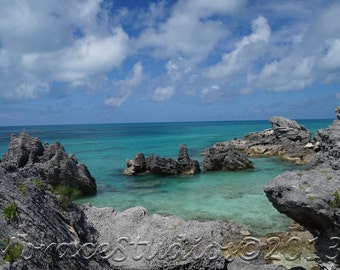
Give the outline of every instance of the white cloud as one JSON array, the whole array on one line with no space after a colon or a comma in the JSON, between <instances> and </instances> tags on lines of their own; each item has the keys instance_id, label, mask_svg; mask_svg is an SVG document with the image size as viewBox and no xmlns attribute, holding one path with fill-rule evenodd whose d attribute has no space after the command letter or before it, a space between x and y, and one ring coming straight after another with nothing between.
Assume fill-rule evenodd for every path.
<instances>
[{"instance_id":1,"label":"white cloud","mask_svg":"<svg viewBox=\"0 0 340 270\"><path fill-rule=\"evenodd\" d=\"M326 70L331 71L340 70L340 40L338 39L337 39L333 41L329 47L325 56L321 59L321 63Z\"/></svg>"},{"instance_id":2,"label":"white cloud","mask_svg":"<svg viewBox=\"0 0 340 270\"><path fill-rule=\"evenodd\" d=\"M230 1L218 0L214 1L202 0L188 1L180 1L174 6L170 17L164 22L155 27L150 27L143 31L136 42L138 48L143 49L151 49L153 55L160 58L169 57L176 57L180 56L194 58L198 61L205 59L218 43L220 39L226 36L228 32L222 22L212 18L212 16L220 14L231 14L239 9L244 5L245 1Z\"/></svg>"},{"instance_id":3,"label":"white cloud","mask_svg":"<svg viewBox=\"0 0 340 270\"><path fill-rule=\"evenodd\" d=\"M90 76L105 72L120 65L127 55L128 39L128 35L120 28L118 28L113 30L111 35L106 37L97 37L93 35L77 40L71 47L47 53L39 53L23 54L21 63L25 71L35 73L45 73L47 72L50 79L67 82L76 82L79 86L79 81L85 80Z\"/></svg>"},{"instance_id":4,"label":"white cloud","mask_svg":"<svg viewBox=\"0 0 340 270\"><path fill-rule=\"evenodd\" d=\"M252 34L248 36L243 37L240 41L236 43L234 50L222 56L222 61L215 65L211 67L208 71L207 76L212 79L225 78L231 76L240 72L246 74L255 64L256 60L262 56L266 52L266 48L270 38L271 30L266 19L262 16L252 21Z\"/></svg>"},{"instance_id":5,"label":"white cloud","mask_svg":"<svg viewBox=\"0 0 340 270\"><path fill-rule=\"evenodd\" d=\"M48 92L49 84L54 81L66 83L71 87L77 87L81 86L85 89L90 85L96 85L95 81L102 80L103 75L109 72L114 68L120 66L129 53L129 38L126 32L119 26L109 26L108 22L101 20L99 15L107 11L102 9L100 0L68 1L20 1L14 0L2 4L0 12L0 82L2 86L0 90L0 96L11 99L31 99ZM31 87L37 87L36 91Z\"/></svg>"},{"instance_id":6,"label":"white cloud","mask_svg":"<svg viewBox=\"0 0 340 270\"><path fill-rule=\"evenodd\" d=\"M170 87L158 87L155 91L152 97L152 100L158 102L160 102L168 100L175 94L175 92L174 88L169 86Z\"/></svg>"},{"instance_id":7,"label":"white cloud","mask_svg":"<svg viewBox=\"0 0 340 270\"><path fill-rule=\"evenodd\" d=\"M143 81L145 78L143 71L143 67L141 63L137 62L134 66L132 71L131 73L125 80L115 81L112 83L114 84L115 96L105 99L104 103L107 105L112 106L121 106L129 97L132 93L134 89L138 87Z\"/></svg>"},{"instance_id":8,"label":"white cloud","mask_svg":"<svg viewBox=\"0 0 340 270\"><path fill-rule=\"evenodd\" d=\"M285 58L279 61L275 61L265 65L260 73L256 75L248 75L248 84L254 87L276 92L288 91L293 90L299 90L304 88L312 84L315 80L312 75L315 63L314 62L314 58L305 57L307 58L298 58L292 57Z\"/></svg>"}]
</instances>

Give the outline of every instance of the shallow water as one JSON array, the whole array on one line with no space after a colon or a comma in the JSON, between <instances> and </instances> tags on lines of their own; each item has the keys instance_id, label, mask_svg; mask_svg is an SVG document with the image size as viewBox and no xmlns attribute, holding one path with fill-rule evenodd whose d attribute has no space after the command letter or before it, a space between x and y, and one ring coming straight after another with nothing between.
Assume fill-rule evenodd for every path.
<instances>
[{"instance_id":1,"label":"shallow water","mask_svg":"<svg viewBox=\"0 0 340 270\"><path fill-rule=\"evenodd\" d=\"M98 187L98 193L94 196L79 199L78 203L89 202L97 207L111 206L118 210L123 210L133 206L140 205L146 207L150 213L157 213L165 215L177 214L185 219L214 220L232 220L241 223L257 236L270 232L286 230L292 221L276 211L266 197L263 191L263 187L268 181L286 170L297 169L295 165L278 159L264 158L252 159L256 169L238 172L215 172L203 173L193 176L160 177L156 176L122 176L126 159L131 159L137 152L142 152L146 155L152 153L167 157L177 158L179 144L186 143L191 157L202 162L202 153L206 147L210 147L216 142L238 138L250 132L262 130L270 127L270 123L266 121L237 121L230 122L160 123L126 124L75 125L11 127L0 127L0 153L7 151L11 133L27 132L32 135L40 138L44 142L52 143L57 140L63 144L67 152L76 154L78 161L87 165L91 173L96 179ZM317 129L327 127L333 120L306 120L298 122L303 124L314 133Z\"/></svg>"}]
</instances>

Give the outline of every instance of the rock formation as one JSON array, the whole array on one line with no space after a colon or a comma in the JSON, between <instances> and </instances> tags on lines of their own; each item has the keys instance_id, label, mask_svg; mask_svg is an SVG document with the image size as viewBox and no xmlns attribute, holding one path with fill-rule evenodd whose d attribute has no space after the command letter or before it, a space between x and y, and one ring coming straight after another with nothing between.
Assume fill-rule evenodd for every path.
<instances>
[{"instance_id":1,"label":"rock formation","mask_svg":"<svg viewBox=\"0 0 340 270\"><path fill-rule=\"evenodd\" d=\"M126 160L127 167L123 173L127 175L134 175L148 173L158 175L169 175L190 174L194 174L200 172L200 169L198 161L189 159L189 157L187 148L185 144L182 144L179 149L178 158L178 162L170 158L163 158L157 155L150 154L146 159L143 153L139 153L135 156L133 160Z\"/></svg>"},{"instance_id":2,"label":"rock formation","mask_svg":"<svg viewBox=\"0 0 340 270\"><path fill-rule=\"evenodd\" d=\"M114 269L224 269L226 262L218 245L213 248L213 243L217 243L221 245L223 241L232 241L239 242L242 238L241 232L242 226L229 222L207 222L185 221L175 216L163 217L155 214L150 216L144 207L137 206L122 212L116 212L111 208L97 208L84 205L82 208L88 218L89 222L93 223L95 229L100 233L100 241L112 243L114 248L120 245L123 249L108 260ZM204 254L199 260L194 258ZM118 257L126 258L120 262ZM214 259L209 260L209 256Z\"/></svg>"},{"instance_id":3,"label":"rock formation","mask_svg":"<svg viewBox=\"0 0 340 270\"><path fill-rule=\"evenodd\" d=\"M83 212L75 205L70 206L66 211L60 208L56 197L52 192L43 189L33 182L32 178L22 176L20 170L13 165L4 162L0 162L0 224L1 228L0 233L0 259L1 269L110 269L108 262L99 260L96 258L89 260L79 254L75 254L79 243L96 242L98 235L94 229L86 223L85 216ZM59 245L64 243L64 247Z\"/></svg>"},{"instance_id":4,"label":"rock formation","mask_svg":"<svg viewBox=\"0 0 340 270\"><path fill-rule=\"evenodd\" d=\"M122 212L117 212L112 208L98 208L87 205L79 206L72 204L65 209L60 207L59 198L46 186L42 186L35 180L40 176L42 163L53 164L59 168L58 176L63 183L63 177L68 177L68 171L73 165L63 166L59 165L70 162L77 164L74 156L67 156L59 143L49 146L42 147L39 139L24 135L17 137L13 135L9 150L0 163L0 225L0 264L3 269L106 269L162 269L166 270L195 269L217 270L228 269L256 269L250 267L255 264L257 269L269 269L276 270L285 268L267 264L261 256L251 261L230 258L225 259L222 248L231 242L240 243L244 236L249 234L241 225L228 221L212 222L185 221L175 216L165 217L148 214L144 207L135 207ZM185 148L181 147L178 164L191 164ZM69 162L65 155L71 159Z\"/></svg>"},{"instance_id":5,"label":"rock formation","mask_svg":"<svg viewBox=\"0 0 340 270\"><path fill-rule=\"evenodd\" d=\"M320 152L310 165L307 170L286 172L272 180L269 184L263 188L268 198L279 211L287 215L306 228L317 238L315 241L318 254L322 262L329 261L329 256L334 257L333 262L340 262L340 256L339 251L334 253L329 250L336 244L336 240L330 238L340 236L340 166L340 120L338 117L332 125L325 129L318 132L315 139L320 143ZM340 112L340 107L338 107L336 112Z\"/></svg>"},{"instance_id":6,"label":"rock formation","mask_svg":"<svg viewBox=\"0 0 340 270\"><path fill-rule=\"evenodd\" d=\"M205 150L204 155L203 165L205 171L220 170L239 170L250 169L254 168L253 164L246 156L246 155L237 151L231 146L227 146L220 150L213 148L209 148Z\"/></svg>"},{"instance_id":7,"label":"rock formation","mask_svg":"<svg viewBox=\"0 0 340 270\"><path fill-rule=\"evenodd\" d=\"M316 149L318 145L311 142L311 134L304 126L300 125L295 121L280 117L272 117L270 120L272 128L263 131L250 133L241 139L217 143L213 146L218 150L223 151L223 149L231 145L237 150L242 152L250 157L277 156L289 161L293 161L297 164L306 164L314 157Z\"/></svg>"},{"instance_id":8,"label":"rock formation","mask_svg":"<svg viewBox=\"0 0 340 270\"><path fill-rule=\"evenodd\" d=\"M24 133L18 136L14 134L11 137L8 152L3 155L3 161L18 168L22 174L29 176L34 176L55 187L61 185L65 185L76 188L82 192L82 194L92 194L96 192L96 185L95 180L91 175L87 168L84 164L79 164L74 154L68 155L62 145L58 141L51 145L47 143L43 146L39 138L32 137Z\"/></svg>"}]
</instances>

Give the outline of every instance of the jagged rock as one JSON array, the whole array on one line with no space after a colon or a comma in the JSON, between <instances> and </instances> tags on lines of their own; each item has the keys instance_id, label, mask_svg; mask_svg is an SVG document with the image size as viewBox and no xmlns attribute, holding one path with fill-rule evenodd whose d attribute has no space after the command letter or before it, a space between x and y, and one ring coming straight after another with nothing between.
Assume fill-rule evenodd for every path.
<instances>
[{"instance_id":1,"label":"jagged rock","mask_svg":"<svg viewBox=\"0 0 340 270\"><path fill-rule=\"evenodd\" d=\"M12 133L9 147L8 152L3 155L3 161L15 166L21 168L27 165L31 165L39 161L39 157L43 155L44 149L40 139L32 137L24 133L19 136Z\"/></svg>"},{"instance_id":2,"label":"jagged rock","mask_svg":"<svg viewBox=\"0 0 340 270\"><path fill-rule=\"evenodd\" d=\"M242 152L251 157L272 156L277 156L289 161L293 161L297 164L306 164L312 159L315 154L314 147L304 147L311 142L311 133L303 126L298 124L296 121L281 117L272 117L270 120L272 127L271 129L267 129L263 131L249 133L241 139L237 139L230 141L223 142L214 144L214 148L223 151L223 149L231 145L237 150Z\"/></svg>"},{"instance_id":3,"label":"jagged rock","mask_svg":"<svg viewBox=\"0 0 340 270\"><path fill-rule=\"evenodd\" d=\"M194 174L200 172L199 164L198 161L190 159L188 153L186 145L182 144L179 149L178 162L170 158L163 158L157 155L150 154L146 159L143 153L139 153L135 156L133 160L126 160L127 167L122 174L131 175L149 173L159 175L169 175L190 174Z\"/></svg>"},{"instance_id":4,"label":"jagged rock","mask_svg":"<svg viewBox=\"0 0 340 270\"><path fill-rule=\"evenodd\" d=\"M328 164L334 170L340 170L340 120L336 119L333 124L326 128L327 129L322 129L317 132L315 136L316 141L320 143L321 149L322 154L318 156L318 159L314 161L313 168L319 164ZM340 107L337 107L337 110L340 111Z\"/></svg>"},{"instance_id":5,"label":"jagged rock","mask_svg":"<svg viewBox=\"0 0 340 270\"><path fill-rule=\"evenodd\" d=\"M182 144L179 149L178 157L178 161L181 173L182 174L192 174L199 173L200 171L200 169L199 162L195 160L190 159L188 152L188 150L185 144Z\"/></svg>"},{"instance_id":6,"label":"jagged rock","mask_svg":"<svg viewBox=\"0 0 340 270\"><path fill-rule=\"evenodd\" d=\"M78 243L97 242L98 233L86 222L84 214L75 204L68 208L68 211L63 211L59 206L56 196L49 191L41 189L34 183L30 177L23 177L18 168L8 163L0 162L0 211L4 214L4 209L9 205L13 203L17 206L17 212L18 218L13 220L7 217L3 214L0 215L0 223L1 229L0 233L1 253L0 259L1 269L30 269L34 270L45 269L110 269L108 262L94 257L90 259L86 259L82 254L75 254L78 249ZM12 250L5 251L7 246L15 247L15 245L23 247L21 256L10 259L14 261L11 264L5 261L6 254ZM61 245L59 249L57 245Z\"/></svg>"},{"instance_id":7,"label":"jagged rock","mask_svg":"<svg viewBox=\"0 0 340 270\"><path fill-rule=\"evenodd\" d=\"M315 139L321 144L321 149L313 163L304 171L296 171L286 172L272 180L269 184L264 187L264 191L274 207L308 229L317 239L315 240L317 252L323 263L328 261L329 248L334 245L334 240L330 241L332 237L339 237L340 233L340 204L335 192L340 192L340 163L339 159L340 155L340 120L337 119L326 129L318 131ZM338 256L334 260L340 264L340 254L337 252Z\"/></svg>"},{"instance_id":8,"label":"jagged rock","mask_svg":"<svg viewBox=\"0 0 340 270\"><path fill-rule=\"evenodd\" d=\"M75 188L79 190L84 194L92 194L96 192L96 185L95 180L91 175L87 168L84 164L79 164L74 154L68 155L62 145L58 142L51 145L47 143L43 146L40 139L24 134L17 135L12 134L8 152L3 155L3 162L18 167L23 175L32 175L37 176L45 181L55 187L59 185L67 185Z\"/></svg>"},{"instance_id":9,"label":"jagged rock","mask_svg":"<svg viewBox=\"0 0 340 270\"><path fill-rule=\"evenodd\" d=\"M214 269L249 269L247 268L234 268L237 267L252 264L257 265L257 269L286 269L275 266L268 266L263 259L259 259L246 262L239 261L235 266L235 262L229 262L223 257L221 247L227 245L227 243L239 243L243 238L240 231L244 230L241 225L225 221L208 221L204 222L192 221L185 221L175 216L163 217L159 215L150 215L145 208L138 206L122 212L117 212L110 208L97 208L87 205L83 205L82 208L86 215L89 222L93 223L94 228L100 233L100 240L110 243L115 247L120 245L121 249L120 253L108 259L114 269L132 269L136 270L143 269L161 269L165 270L172 269L207 269L205 270ZM119 262L116 257L122 257L125 253L124 260Z\"/></svg>"},{"instance_id":10,"label":"jagged rock","mask_svg":"<svg viewBox=\"0 0 340 270\"><path fill-rule=\"evenodd\" d=\"M239 170L250 169L254 168L253 163L243 154L236 150L231 146L230 146L222 149L223 150L218 150L215 148L209 148L205 150L204 155L203 165L205 171L220 170Z\"/></svg>"}]
</instances>

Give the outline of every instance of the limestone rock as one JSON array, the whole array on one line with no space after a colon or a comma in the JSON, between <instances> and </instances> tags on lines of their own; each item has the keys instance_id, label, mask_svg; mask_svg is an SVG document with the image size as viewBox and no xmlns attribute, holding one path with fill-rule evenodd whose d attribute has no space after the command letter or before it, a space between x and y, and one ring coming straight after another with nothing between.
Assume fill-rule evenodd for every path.
<instances>
[{"instance_id":1,"label":"limestone rock","mask_svg":"<svg viewBox=\"0 0 340 270\"><path fill-rule=\"evenodd\" d=\"M252 157L273 156L280 157L286 160L293 161L297 164L306 164L314 157L315 153L314 149L309 147L304 147L311 142L311 134L305 127L297 123L296 121L281 117L272 117L270 120L272 127L271 129L267 129L263 131L249 133L242 138L224 142L216 143L213 147L221 151L225 148L231 145L237 150L246 154L247 156Z\"/></svg>"},{"instance_id":2,"label":"limestone rock","mask_svg":"<svg viewBox=\"0 0 340 270\"><path fill-rule=\"evenodd\" d=\"M35 163L39 161L39 157L43 155L44 149L40 139L32 137L25 133L18 136L12 133L9 147L8 152L3 155L3 161L20 168L24 167L26 165L30 165Z\"/></svg>"},{"instance_id":3,"label":"limestone rock","mask_svg":"<svg viewBox=\"0 0 340 270\"><path fill-rule=\"evenodd\" d=\"M0 215L0 234L1 252L3 252L7 246L22 246L22 251L21 256L14 258L11 264L5 261L5 252L1 254L0 259L1 269L30 269L34 270L43 269L111 269L106 261L95 258L87 259L80 254L75 254L78 249L78 243L97 242L98 233L86 222L84 214L75 204L68 208L68 211L64 211L59 207L57 199L55 195L49 191L41 189L33 182L31 177L23 177L18 168L8 163L0 162L0 210L3 214L5 208L12 203L16 204L18 218L13 220L2 214ZM57 246L64 244L64 248L57 248ZM66 251L65 255L62 254Z\"/></svg>"},{"instance_id":4,"label":"limestone rock","mask_svg":"<svg viewBox=\"0 0 340 270\"><path fill-rule=\"evenodd\" d=\"M18 136L12 134L8 152L3 155L3 162L18 167L22 174L29 176L32 175L36 176L42 179L47 183L55 187L59 185L66 185L77 188L79 190L84 194L92 194L96 192L96 185L95 180L91 175L87 168L84 164L79 164L74 154L68 155L62 145L58 141L51 145L47 143L43 146L39 138L32 137L27 134L21 134Z\"/></svg>"},{"instance_id":5,"label":"limestone rock","mask_svg":"<svg viewBox=\"0 0 340 270\"><path fill-rule=\"evenodd\" d=\"M336 119L328 128L319 131L316 135L316 140L321 144L321 150L306 171L296 171L286 172L272 180L269 184L264 187L264 191L274 207L308 229L316 238L315 242L318 256L320 257L322 264L328 263L329 248L334 245L331 237L339 237L340 233L340 201L335 192L340 193L340 164L339 160L340 154L340 120ZM340 264L340 253L334 258L334 262Z\"/></svg>"},{"instance_id":6,"label":"limestone rock","mask_svg":"<svg viewBox=\"0 0 340 270\"><path fill-rule=\"evenodd\" d=\"M254 168L253 163L247 158L245 154L240 153L240 152L235 150L232 146L231 146L218 150L215 148L209 148L205 150L204 155L203 165L205 171L220 170L239 170L250 169Z\"/></svg>"},{"instance_id":7,"label":"limestone rock","mask_svg":"<svg viewBox=\"0 0 340 270\"><path fill-rule=\"evenodd\" d=\"M179 149L178 157L178 161L181 173L182 174L195 174L200 172L200 168L199 163L197 160L194 160L190 159L188 152L188 150L185 144L182 144Z\"/></svg>"},{"instance_id":8,"label":"limestone rock","mask_svg":"<svg viewBox=\"0 0 340 270\"><path fill-rule=\"evenodd\" d=\"M150 154L146 159L143 153L139 153L135 156L133 160L129 160L126 162L127 166L123 173L127 175L134 175L148 173L158 175L169 175L190 174L194 174L200 172L200 169L198 161L190 159L186 145L182 144L179 149L178 162L170 158L164 158L157 155Z\"/></svg>"},{"instance_id":9,"label":"limestone rock","mask_svg":"<svg viewBox=\"0 0 340 270\"><path fill-rule=\"evenodd\" d=\"M159 215L150 215L146 209L139 206L128 209L122 212L117 212L110 208L97 208L84 205L83 208L89 222L93 223L94 228L100 233L100 240L107 242L112 243L113 247L117 246L117 240L122 239L120 243L124 250L126 256L124 260L119 263L116 259L117 255L121 256L121 253L110 258L109 262L114 269L132 269L136 270L143 269L162 269L166 270L171 269L221 269L225 269L226 262L219 247L224 242L232 241L239 242L242 238L240 232L243 226L230 222L218 222L208 221L204 222L192 221L186 221L174 216L163 217ZM212 245L216 242L218 245Z\"/></svg>"}]
</instances>

